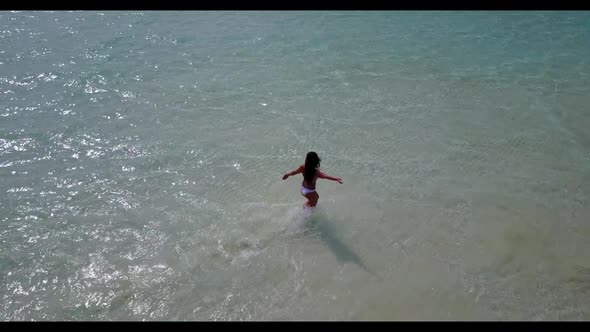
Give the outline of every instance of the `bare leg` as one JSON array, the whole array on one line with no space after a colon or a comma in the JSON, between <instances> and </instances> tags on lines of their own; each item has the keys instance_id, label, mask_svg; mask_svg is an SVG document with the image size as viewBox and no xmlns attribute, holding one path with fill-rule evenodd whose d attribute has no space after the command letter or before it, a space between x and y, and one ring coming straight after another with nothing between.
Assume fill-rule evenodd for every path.
<instances>
[{"instance_id":1,"label":"bare leg","mask_svg":"<svg viewBox=\"0 0 590 332\"><path fill-rule=\"evenodd\" d=\"M303 205L310 207L314 207L316 206L319 199L319 194L316 192L312 192L305 195L304 196L309 200Z\"/></svg>"}]
</instances>

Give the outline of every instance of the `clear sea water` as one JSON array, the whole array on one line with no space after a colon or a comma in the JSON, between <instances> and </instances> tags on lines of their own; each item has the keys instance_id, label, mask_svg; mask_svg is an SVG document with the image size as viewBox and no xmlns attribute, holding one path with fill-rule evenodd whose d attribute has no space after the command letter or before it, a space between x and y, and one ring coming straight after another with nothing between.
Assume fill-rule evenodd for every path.
<instances>
[{"instance_id":1,"label":"clear sea water","mask_svg":"<svg viewBox=\"0 0 590 332\"><path fill-rule=\"evenodd\" d=\"M0 12L0 320L590 320L590 12L363 12L359 11L225 12L5 12ZM283 181L281 175L299 166L310 149L321 155L323 172L344 178L344 185L319 179L320 205L312 212L303 209L304 198L299 194L300 176Z\"/></svg>"}]
</instances>

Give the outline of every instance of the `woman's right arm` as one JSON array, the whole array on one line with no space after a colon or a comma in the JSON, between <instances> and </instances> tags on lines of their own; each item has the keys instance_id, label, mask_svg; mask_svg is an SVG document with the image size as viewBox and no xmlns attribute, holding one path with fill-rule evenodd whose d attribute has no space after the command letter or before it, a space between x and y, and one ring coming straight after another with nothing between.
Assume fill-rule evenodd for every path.
<instances>
[{"instance_id":1,"label":"woman's right arm","mask_svg":"<svg viewBox=\"0 0 590 332\"><path fill-rule=\"evenodd\" d=\"M320 171L319 170L317 174L319 179L320 178L321 178L330 180L338 182L342 184L343 182L341 178L335 177L330 176Z\"/></svg>"}]
</instances>

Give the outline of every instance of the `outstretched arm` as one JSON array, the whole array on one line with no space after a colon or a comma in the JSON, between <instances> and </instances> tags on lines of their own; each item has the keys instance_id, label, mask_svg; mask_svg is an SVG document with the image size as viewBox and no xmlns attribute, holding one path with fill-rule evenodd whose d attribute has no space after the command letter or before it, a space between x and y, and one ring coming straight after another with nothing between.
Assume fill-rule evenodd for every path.
<instances>
[{"instance_id":1,"label":"outstretched arm","mask_svg":"<svg viewBox=\"0 0 590 332\"><path fill-rule=\"evenodd\" d=\"M285 180L290 176L292 176L303 172L304 168L304 165L301 165L299 168L289 173L284 174L282 178L284 180Z\"/></svg>"},{"instance_id":2,"label":"outstretched arm","mask_svg":"<svg viewBox=\"0 0 590 332\"><path fill-rule=\"evenodd\" d=\"M318 178L328 179L329 180L336 181L342 184L343 182L341 178L338 178L330 176L322 172L319 171L317 172Z\"/></svg>"}]
</instances>

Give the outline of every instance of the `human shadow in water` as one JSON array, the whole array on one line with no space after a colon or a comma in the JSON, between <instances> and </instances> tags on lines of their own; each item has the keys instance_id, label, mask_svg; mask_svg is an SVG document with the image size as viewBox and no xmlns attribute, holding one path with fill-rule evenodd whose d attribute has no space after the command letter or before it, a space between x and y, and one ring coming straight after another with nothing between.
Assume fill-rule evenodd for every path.
<instances>
[{"instance_id":1,"label":"human shadow in water","mask_svg":"<svg viewBox=\"0 0 590 332\"><path fill-rule=\"evenodd\" d=\"M339 262L350 262L355 264L373 276L380 278L378 275L366 267L361 257L357 254L337 237L334 229L330 222L323 216L313 216L306 224L304 235L318 235L321 241L325 243L335 256Z\"/></svg>"}]
</instances>

